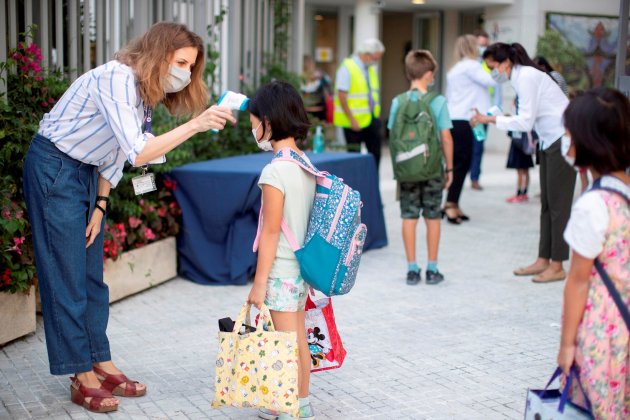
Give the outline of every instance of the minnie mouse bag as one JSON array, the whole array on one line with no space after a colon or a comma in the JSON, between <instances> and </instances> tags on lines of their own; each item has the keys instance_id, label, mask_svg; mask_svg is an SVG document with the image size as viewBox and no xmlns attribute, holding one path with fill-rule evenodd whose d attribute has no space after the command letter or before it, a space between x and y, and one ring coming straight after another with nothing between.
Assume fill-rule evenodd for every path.
<instances>
[{"instance_id":1,"label":"minnie mouse bag","mask_svg":"<svg viewBox=\"0 0 630 420\"><path fill-rule=\"evenodd\" d=\"M346 355L346 351L344 348L336 326L331 297L325 297L314 302L310 294L307 298L305 309L305 325L308 344L311 356L311 372L333 369L341 367Z\"/></svg>"}]
</instances>

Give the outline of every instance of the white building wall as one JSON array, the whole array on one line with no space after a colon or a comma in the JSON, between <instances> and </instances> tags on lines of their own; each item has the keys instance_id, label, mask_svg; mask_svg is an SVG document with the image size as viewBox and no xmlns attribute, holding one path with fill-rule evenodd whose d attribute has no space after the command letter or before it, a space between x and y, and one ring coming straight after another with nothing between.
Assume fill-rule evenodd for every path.
<instances>
[{"instance_id":1,"label":"white building wall","mask_svg":"<svg viewBox=\"0 0 630 420\"><path fill-rule=\"evenodd\" d=\"M554 12L576 14L585 14L619 16L619 0L600 0L596 1L588 0L514 0L514 4L509 6L492 6L486 8L486 20L485 29L490 34L492 43L497 41L509 43L518 42L522 44L531 56L535 56L538 37L544 33L546 25L546 12ZM490 150L507 152L509 145L506 134L492 126L489 131L486 148ZM512 88L506 82L503 86L503 109L507 112L514 112L513 101L515 96Z\"/></svg>"}]
</instances>

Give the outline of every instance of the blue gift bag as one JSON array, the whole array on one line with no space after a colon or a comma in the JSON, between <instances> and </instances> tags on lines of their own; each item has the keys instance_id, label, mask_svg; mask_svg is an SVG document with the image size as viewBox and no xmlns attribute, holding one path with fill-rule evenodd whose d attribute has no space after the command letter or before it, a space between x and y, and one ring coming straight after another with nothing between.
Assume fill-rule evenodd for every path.
<instances>
[{"instance_id":1,"label":"blue gift bag","mask_svg":"<svg viewBox=\"0 0 630 420\"><path fill-rule=\"evenodd\" d=\"M582 388L579 378L579 373L575 366L571 368L570 374L567 379L563 390L558 389L548 390L550 384L563 373L560 368L556 370L544 389L540 390L528 389L524 418L526 420L573 420L592 419L590 404ZM570 402L568 394L573 380L576 380L586 399L587 407L584 408Z\"/></svg>"}]
</instances>

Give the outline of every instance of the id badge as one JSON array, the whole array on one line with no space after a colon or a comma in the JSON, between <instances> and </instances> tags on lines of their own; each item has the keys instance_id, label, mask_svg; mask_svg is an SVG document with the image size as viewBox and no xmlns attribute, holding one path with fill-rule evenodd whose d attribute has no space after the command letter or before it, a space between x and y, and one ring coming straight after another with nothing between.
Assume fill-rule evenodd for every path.
<instances>
[{"instance_id":1,"label":"id badge","mask_svg":"<svg viewBox=\"0 0 630 420\"><path fill-rule=\"evenodd\" d=\"M132 178L132 182L135 194L140 195L148 192L155 191L156 189L155 177L153 173L145 173L145 174Z\"/></svg>"}]
</instances>

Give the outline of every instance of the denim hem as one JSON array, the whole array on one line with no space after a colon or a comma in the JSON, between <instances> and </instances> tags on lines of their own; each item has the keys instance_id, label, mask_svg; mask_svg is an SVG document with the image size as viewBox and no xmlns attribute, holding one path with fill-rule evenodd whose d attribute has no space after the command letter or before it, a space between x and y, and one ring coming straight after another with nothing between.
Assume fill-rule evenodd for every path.
<instances>
[{"instance_id":1,"label":"denim hem","mask_svg":"<svg viewBox=\"0 0 630 420\"><path fill-rule=\"evenodd\" d=\"M107 351L104 351L92 353L92 362L94 363L98 363L108 361L112 360L111 359L111 354L109 350L105 350Z\"/></svg>"},{"instance_id":2,"label":"denim hem","mask_svg":"<svg viewBox=\"0 0 630 420\"><path fill-rule=\"evenodd\" d=\"M62 364L50 365L50 373L53 375L63 375L87 372L91 371L93 367L93 361L77 363L66 364Z\"/></svg>"}]
</instances>

